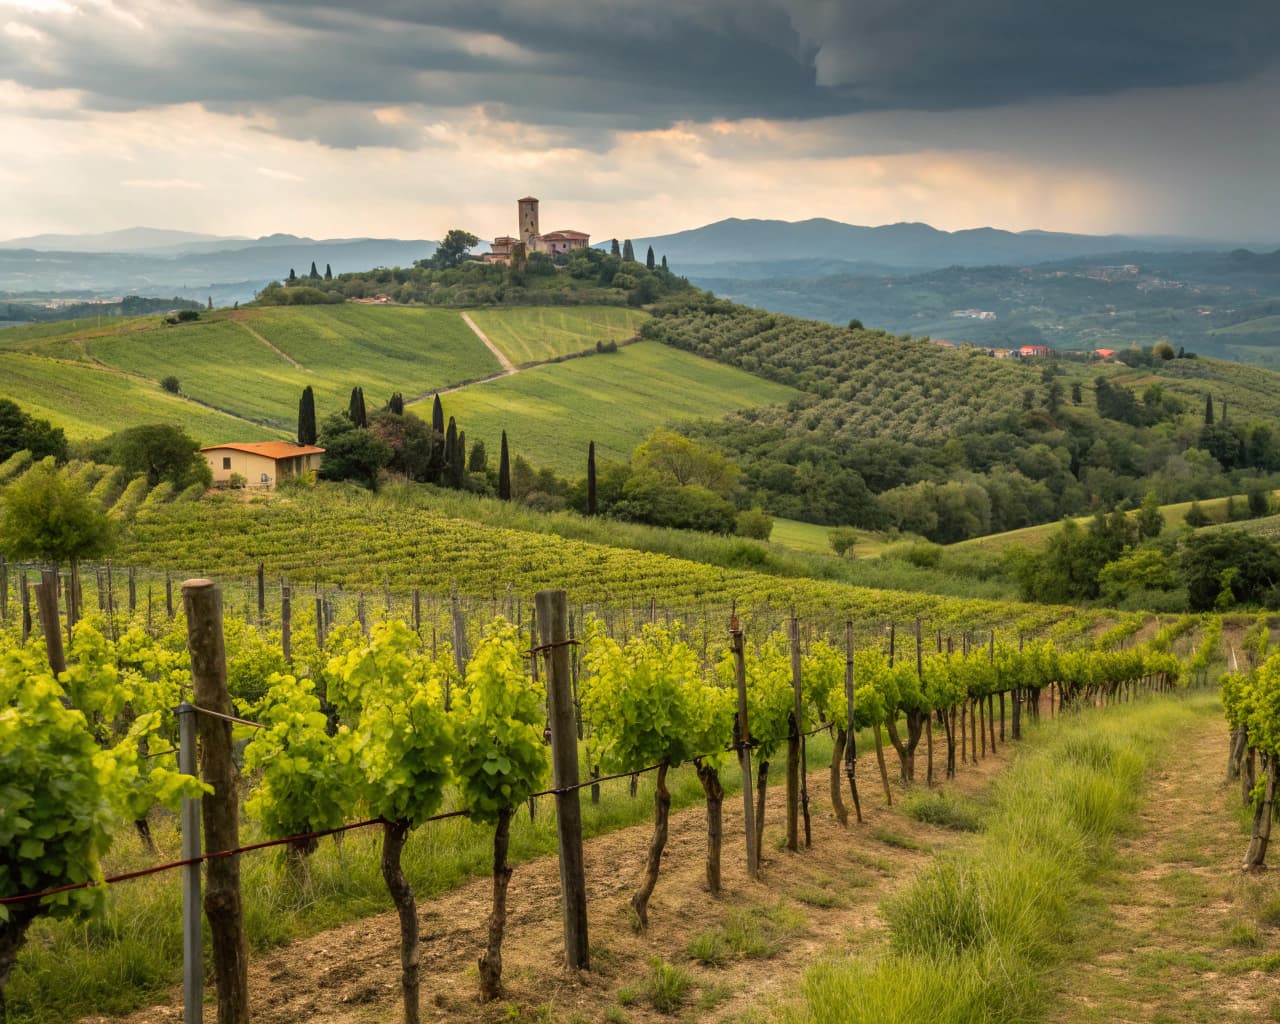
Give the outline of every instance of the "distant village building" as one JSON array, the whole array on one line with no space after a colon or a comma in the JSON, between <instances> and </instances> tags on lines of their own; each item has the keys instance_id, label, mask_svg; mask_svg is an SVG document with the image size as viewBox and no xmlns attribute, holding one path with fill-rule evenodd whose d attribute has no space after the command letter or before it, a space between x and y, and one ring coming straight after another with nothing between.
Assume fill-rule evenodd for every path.
<instances>
[{"instance_id":1,"label":"distant village building","mask_svg":"<svg viewBox=\"0 0 1280 1024\"><path fill-rule=\"evenodd\" d=\"M206 447L201 449L210 467L215 485L230 485L234 473L245 479L245 486L259 488L273 488L278 481L301 475L319 467L319 457L326 450L316 446L280 441L271 442L231 443Z\"/></svg>"},{"instance_id":2,"label":"distant village building","mask_svg":"<svg viewBox=\"0 0 1280 1024\"><path fill-rule=\"evenodd\" d=\"M993 321L998 318L996 313L992 311L987 311L971 308L972 309L954 310L949 314L953 318L964 318L985 321Z\"/></svg>"},{"instance_id":3,"label":"distant village building","mask_svg":"<svg viewBox=\"0 0 1280 1024\"><path fill-rule=\"evenodd\" d=\"M1095 354L1102 360L1109 360L1114 358L1117 350L1108 348L1099 348L1094 350Z\"/></svg>"},{"instance_id":4,"label":"distant village building","mask_svg":"<svg viewBox=\"0 0 1280 1024\"><path fill-rule=\"evenodd\" d=\"M519 237L499 236L491 243L490 252L484 255L485 262L504 264L511 262L517 245L523 244L526 254L538 252L553 256L588 247L590 238L589 234L573 230L559 230L541 234L539 223L539 199L530 196L517 200Z\"/></svg>"},{"instance_id":5,"label":"distant village building","mask_svg":"<svg viewBox=\"0 0 1280 1024\"><path fill-rule=\"evenodd\" d=\"M1019 350L1019 355L1023 358L1047 357L1052 354L1052 349L1047 346L1039 345L1024 345Z\"/></svg>"}]
</instances>

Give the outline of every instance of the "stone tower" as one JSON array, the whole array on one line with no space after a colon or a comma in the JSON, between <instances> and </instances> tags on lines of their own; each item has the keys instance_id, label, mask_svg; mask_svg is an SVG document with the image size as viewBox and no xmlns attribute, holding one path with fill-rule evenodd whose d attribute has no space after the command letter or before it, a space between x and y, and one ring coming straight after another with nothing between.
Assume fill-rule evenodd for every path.
<instances>
[{"instance_id":1,"label":"stone tower","mask_svg":"<svg viewBox=\"0 0 1280 1024\"><path fill-rule=\"evenodd\" d=\"M538 251L538 239L540 235L538 210L539 200L533 197L526 197L518 200L518 210L519 240L524 243L527 252L533 252Z\"/></svg>"}]
</instances>

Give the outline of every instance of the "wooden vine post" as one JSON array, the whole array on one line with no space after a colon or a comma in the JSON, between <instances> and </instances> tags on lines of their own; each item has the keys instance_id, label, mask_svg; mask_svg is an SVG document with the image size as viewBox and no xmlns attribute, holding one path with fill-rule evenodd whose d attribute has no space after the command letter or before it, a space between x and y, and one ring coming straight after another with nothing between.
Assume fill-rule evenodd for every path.
<instances>
[{"instance_id":1,"label":"wooden vine post","mask_svg":"<svg viewBox=\"0 0 1280 1024\"><path fill-rule=\"evenodd\" d=\"M744 639L736 613L731 619L730 630L737 696L737 713L735 721L735 741L743 781L744 819L748 877L757 880L759 873L759 856L752 790L752 777L749 724L748 720Z\"/></svg>"},{"instance_id":2,"label":"wooden vine post","mask_svg":"<svg viewBox=\"0 0 1280 1024\"><path fill-rule=\"evenodd\" d=\"M845 677L845 691L847 712L846 721L846 744L844 752L845 771L850 787L857 822L861 825L863 821L856 779L856 743L854 653L853 623L850 619L845 625L846 660Z\"/></svg>"},{"instance_id":3,"label":"wooden vine post","mask_svg":"<svg viewBox=\"0 0 1280 1024\"><path fill-rule=\"evenodd\" d=\"M536 595L541 646L546 650L547 686L559 847L560 878L565 946L568 966L580 970L589 969L587 909L582 841L577 735L569 660L567 618L567 596L565 590L544 590Z\"/></svg>"},{"instance_id":4,"label":"wooden vine post","mask_svg":"<svg viewBox=\"0 0 1280 1024\"><path fill-rule=\"evenodd\" d=\"M927 709L924 718L926 743L926 783L928 787L934 786L934 766L933 733L932 724L933 714L932 709ZM917 677L923 694L924 683L923 678L922 621L918 616L915 621L915 636Z\"/></svg>"},{"instance_id":5,"label":"wooden vine post","mask_svg":"<svg viewBox=\"0 0 1280 1024\"><path fill-rule=\"evenodd\" d=\"M798 620L793 614L789 620L789 640L793 690L793 709L790 716L786 767L787 849L795 853L799 848L799 823L802 799L801 758L802 732L802 696L801 655Z\"/></svg>"},{"instance_id":6,"label":"wooden vine post","mask_svg":"<svg viewBox=\"0 0 1280 1024\"><path fill-rule=\"evenodd\" d=\"M248 1020L248 962L240 889L239 856L216 857L207 862L204 906L211 933L218 1024L245 1024ZM192 579L182 583L196 709L229 716L234 713L227 686L221 589L207 579ZM201 777L214 791L200 800L207 849L214 851L235 849L240 845L237 772L232 756L232 723L208 714L198 714Z\"/></svg>"},{"instance_id":7,"label":"wooden vine post","mask_svg":"<svg viewBox=\"0 0 1280 1024\"><path fill-rule=\"evenodd\" d=\"M281 641L283 657L287 665L292 665L292 609L291 588L287 583L282 583L281 590Z\"/></svg>"},{"instance_id":8,"label":"wooden vine post","mask_svg":"<svg viewBox=\"0 0 1280 1024\"><path fill-rule=\"evenodd\" d=\"M35 585L37 608L45 641L47 657L52 671L55 676L67 670L62 639L58 600L58 583L56 571L44 571L42 575L42 581Z\"/></svg>"}]
</instances>

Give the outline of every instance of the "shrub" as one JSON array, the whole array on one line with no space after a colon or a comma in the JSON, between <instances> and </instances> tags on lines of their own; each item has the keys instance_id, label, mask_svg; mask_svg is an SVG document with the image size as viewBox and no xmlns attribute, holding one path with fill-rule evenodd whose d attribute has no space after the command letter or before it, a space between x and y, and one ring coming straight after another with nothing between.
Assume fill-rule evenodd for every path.
<instances>
[{"instance_id":1,"label":"shrub","mask_svg":"<svg viewBox=\"0 0 1280 1024\"><path fill-rule=\"evenodd\" d=\"M858 532L852 527L843 526L832 529L828 535L832 550L841 557L852 556L852 550L858 539Z\"/></svg>"},{"instance_id":2,"label":"shrub","mask_svg":"<svg viewBox=\"0 0 1280 1024\"><path fill-rule=\"evenodd\" d=\"M772 516L758 507L738 513L736 520L736 533L740 536L754 539L767 541L771 534L774 523Z\"/></svg>"},{"instance_id":3,"label":"shrub","mask_svg":"<svg viewBox=\"0 0 1280 1024\"><path fill-rule=\"evenodd\" d=\"M177 395L180 390L180 383L178 378L172 375L168 375L161 379L160 385L166 392Z\"/></svg>"},{"instance_id":4,"label":"shrub","mask_svg":"<svg viewBox=\"0 0 1280 1024\"><path fill-rule=\"evenodd\" d=\"M247 479L244 475L234 471L230 476L229 481L229 487L233 489L244 489L247 485Z\"/></svg>"}]
</instances>

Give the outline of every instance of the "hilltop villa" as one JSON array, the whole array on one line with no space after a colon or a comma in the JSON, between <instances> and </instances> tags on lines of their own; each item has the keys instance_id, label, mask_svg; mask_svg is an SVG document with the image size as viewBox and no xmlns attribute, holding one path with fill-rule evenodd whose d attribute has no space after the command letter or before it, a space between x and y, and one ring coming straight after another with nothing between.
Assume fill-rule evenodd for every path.
<instances>
[{"instance_id":1,"label":"hilltop villa","mask_svg":"<svg viewBox=\"0 0 1280 1024\"><path fill-rule=\"evenodd\" d=\"M518 199L518 213L519 237L499 236L491 242L491 251L483 257L485 262L506 264L511 261L517 245L523 245L526 254L538 252L552 256L588 247L590 238L588 234L572 230L560 230L541 235L539 227L539 199L530 196Z\"/></svg>"},{"instance_id":2,"label":"hilltop villa","mask_svg":"<svg viewBox=\"0 0 1280 1024\"><path fill-rule=\"evenodd\" d=\"M242 477L248 487L273 488L278 481L303 474L319 467L319 457L326 449L314 446L282 441L230 443L202 448L201 452L205 457L212 472L215 485L230 485L233 474Z\"/></svg>"}]
</instances>

